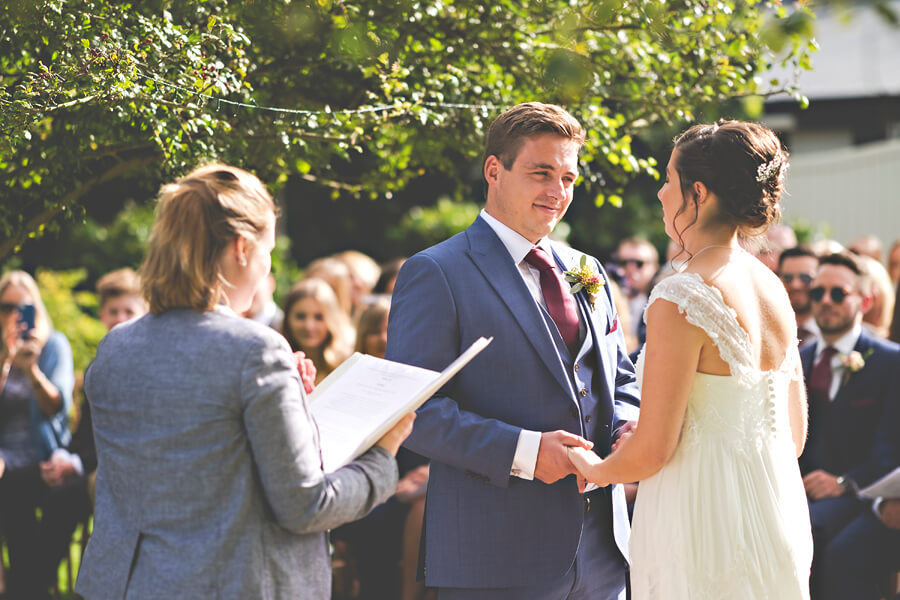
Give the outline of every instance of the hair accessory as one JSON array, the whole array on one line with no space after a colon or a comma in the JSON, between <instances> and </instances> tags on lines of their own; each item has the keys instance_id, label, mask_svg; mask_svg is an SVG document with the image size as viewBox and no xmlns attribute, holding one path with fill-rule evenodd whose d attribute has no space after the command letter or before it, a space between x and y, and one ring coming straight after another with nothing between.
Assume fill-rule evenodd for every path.
<instances>
[{"instance_id":1,"label":"hair accessory","mask_svg":"<svg viewBox=\"0 0 900 600\"><path fill-rule=\"evenodd\" d=\"M755 179L759 183L764 183L778 175L784 163L785 170L788 166L788 164L784 162L783 156L779 154L769 162L761 164L757 167L757 174Z\"/></svg>"}]
</instances>

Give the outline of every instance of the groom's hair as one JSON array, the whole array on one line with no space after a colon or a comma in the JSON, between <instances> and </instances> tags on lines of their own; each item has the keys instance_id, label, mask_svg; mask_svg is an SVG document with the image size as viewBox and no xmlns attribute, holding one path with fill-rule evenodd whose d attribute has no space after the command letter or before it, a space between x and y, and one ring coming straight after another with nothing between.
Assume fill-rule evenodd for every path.
<instances>
[{"instance_id":1,"label":"groom's hair","mask_svg":"<svg viewBox=\"0 0 900 600\"><path fill-rule=\"evenodd\" d=\"M585 131L580 122L559 105L530 102L517 105L498 116L491 124L487 136L482 167L489 156L495 155L506 170L511 168L526 138L546 133L554 134L576 142L580 151L585 139Z\"/></svg>"}]
</instances>

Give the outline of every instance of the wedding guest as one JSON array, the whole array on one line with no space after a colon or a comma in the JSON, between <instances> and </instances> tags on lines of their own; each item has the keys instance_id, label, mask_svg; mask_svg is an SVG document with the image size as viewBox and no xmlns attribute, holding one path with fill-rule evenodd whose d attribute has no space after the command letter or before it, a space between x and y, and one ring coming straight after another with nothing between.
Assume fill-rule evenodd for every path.
<instances>
[{"instance_id":1,"label":"wedding guest","mask_svg":"<svg viewBox=\"0 0 900 600\"><path fill-rule=\"evenodd\" d=\"M755 250L756 257L769 267L773 272L776 271L778 259L780 255L785 249L797 246L797 239L795 233L791 227L783 223L776 223L769 228L760 244L755 246Z\"/></svg>"},{"instance_id":2,"label":"wedding guest","mask_svg":"<svg viewBox=\"0 0 900 600\"><path fill-rule=\"evenodd\" d=\"M57 577L59 564L63 558L69 556L69 544L76 526L90 516L93 510L93 484L97 462L90 403L85 399L82 403L78 425L68 446L54 451L49 460L41 463L41 476L47 488L46 496L42 503L42 516L40 524L38 544L41 549L42 572L46 586L51 586ZM141 316L148 311L141 294L139 277L131 268L123 268L106 274L98 280L96 288L100 304L98 317L108 331L119 324Z\"/></svg>"},{"instance_id":3,"label":"wedding guest","mask_svg":"<svg viewBox=\"0 0 900 600\"><path fill-rule=\"evenodd\" d=\"M872 257L865 255L859 255L860 265L867 277L872 281L872 304L863 316L863 325L875 335L882 338L888 338L895 301L895 289L890 280L889 274L883 265Z\"/></svg>"},{"instance_id":4,"label":"wedding guest","mask_svg":"<svg viewBox=\"0 0 900 600\"><path fill-rule=\"evenodd\" d=\"M13 599L40 599L49 597L40 572L42 550L39 546L37 510L44 498L47 489L40 475L40 462L49 460L54 451L67 445L71 437L68 427L68 415L72 406L74 379L73 360L69 342L61 332L54 330L36 283L27 272L11 271L0 277L0 526L6 541L10 568L7 574L8 596ZM25 313L33 314L33 324L26 324Z\"/></svg>"},{"instance_id":5,"label":"wedding guest","mask_svg":"<svg viewBox=\"0 0 900 600\"><path fill-rule=\"evenodd\" d=\"M809 397L809 429L807 445L799 461L809 502L815 549L811 580L812 597L821 598L828 594L823 559L830 551L831 545L854 519L870 508L856 496L857 489L868 485L883 474L882 441L897 435L897 423L890 420L900 387L900 346L873 336L862 327L862 316L871 303L871 281L861 269L858 258L849 253L822 256L810 293L814 316L821 332L820 338L800 351Z\"/></svg>"},{"instance_id":6,"label":"wedding guest","mask_svg":"<svg viewBox=\"0 0 900 600\"><path fill-rule=\"evenodd\" d=\"M893 314L892 316L888 339L896 343L900 343L900 283L895 291L895 301Z\"/></svg>"},{"instance_id":7,"label":"wedding guest","mask_svg":"<svg viewBox=\"0 0 900 600\"><path fill-rule=\"evenodd\" d=\"M865 499L858 500L861 506L857 514L844 525L828 544L823 556L822 571L824 582L822 589L822 600L881 600L883 592L878 585L900 569L900 495L877 498L873 501ZM900 401L895 396L885 407L885 424L880 427L880 434L872 453L879 459L871 477L876 480L900 467ZM890 598L896 590L891 588L888 592Z\"/></svg>"},{"instance_id":8,"label":"wedding guest","mask_svg":"<svg viewBox=\"0 0 900 600\"><path fill-rule=\"evenodd\" d=\"M630 329L624 333L635 337L639 346L644 342L643 319L643 312L648 298L650 285L653 277L659 268L658 251L650 242L643 238L637 237L630 237L620 242L615 255L615 261L622 269L624 276L624 284L621 288L628 300L630 320Z\"/></svg>"},{"instance_id":9,"label":"wedding guest","mask_svg":"<svg viewBox=\"0 0 900 600\"><path fill-rule=\"evenodd\" d=\"M815 340L819 332L812 313L812 305L809 295L809 290L818 268L818 258L812 250L805 246L797 246L784 250L778 258L777 273L787 291L790 302L796 318L798 335L801 347Z\"/></svg>"},{"instance_id":10,"label":"wedding guest","mask_svg":"<svg viewBox=\"0 0 900 600\"><path fill-rule=\"evenodd\" d=\"M386 295L391 296L397 276L406 258L403 258L396 258L381 265L381 274L375 286L372 291L373 294L380 295Z\"/></svg>"},{"instance_id":11,"label":"wedding guest","mask_svg":"<svg viewBox=\"0 0 900 600\"><path fill-rule=\"evenodd\" d=\"M333 257L343 262L350 268L351 280L351 316L357 317L363 304L363 299L371 293L378 281L381 273L381 269L377 262L366 254L356 250L348 250L335 254Z\"/></svg>"},{"instance_id":12,"label":"wedding guest","mask_svg":"<svg viewBox=\"0 0 900 600\"><path fill-rule=\"evenodd\" d=\"M351 355L355 335L348 316L341 308L332 288L323 280L316 278L302 279L292 287L284 301L284 315L283 334L294 351L301 351L312 361L316 368L316 385L320 382L347 358Z\"/></svg>"},{"instance_id":13,"label":"wedding guest","mask_svg":"<svg viewBox=\"0 0 900 600\"><path fill-rule=\"evenodd\" d=\"M323 473L315 426L307 412L304 389L311 389L309 365L292 353L282 337L268 327L237 316L247 310L261 280L268 275L275 238L275 204L258 178L238 168L215 164L201 167L162 190L141 276L150 314L117 326L104 339L86 376L85 389L92 406L98 461L94 528L81 566L76 591L86 598L329 598L331 580L326 531L364 515L393 492L398 481L394 454L412 426L412 415L408 415L370 450L334 473Z\"/></svg>"},{"instance_id":14,"label":"wedding guest","mask_svg":"<svg viewBox=\"0 0 900 600\"><path fill-rule=\"evenodd\" d=\"M416 580L415 572L418 559L418 539L421 529L429 467L423 460L402 447L397 456L401 477L395 495L386 503L376 508L371 514L359 521L343 526L332 532L332 540L336 543L346 543L348 552L354 560L359 576L359 600L379 600L386 598L414 599L424 594L424 586ZM383 296L364 308L359 318L355 351L383 358L385 352L390 301ZM408 540L416 540L415 544Z\"/></svg>"},{"instance_id":15,"label":"wedding guest","mask_svg":"<svg viewBox=\"0 0 900 600\"><path fill-rule=\"evenodd\" d=\"M390 308L390 299L381 296L364 308L359 317L356 334L356 345L354 351L375 356L379 358L384 358L387 341L388 319Z\"/></svg>"},{"instance_id":16,"label":"wedding guest","mask_svg":"<svg viewBox=\"0 0 900 600\"><path fill-rule=\"evenodd\" d=\"M879 237L873 234L870 234L857 237L847 245L847 249L855 254L862 256L867 256L881 263L883 259L883 243Z\"/></svg>"},{"instance_id":17,"label":"wedding guest","mask_svg":"<svg viewBox=\"0 0 900 600\"><path fill-rule=\"evenodd\" d=\"M898 239L892 245L888 254L888 262L887 267L891 280L895 286L900 284L900 239Z\"/></svg>"},{"instance_id":18,"label":"wedding guest","mask_svg":"<svg viewBox=\"0 0 900 600\"><path fill-rule=\"evenodd\" d=\"M304 279L319 279L324 281L332 288L339 307L349 318L352 314L353 308L353 287L351 271L347 264L334 257L326 257L312 260L304 272Z\"/></svg>"},{"instance_id":19,"label":"wedding guest","mask_svg":"<svg viewBox=\"0 0 900 600\"><path fill-rule=\"evenodd\" d=\"M284 316L282 311L273 298L276 286L275 278L270 274L262 280L259 287L254 295L250 308L243 316L263 324L277 331L281 330Z\"/></svg>"},{"instance_id":20,"label":"wedding guest","mask_svg":"<svg viewBox=\"0 0 900 600\"><path fill-rule=\"evenodd\" d=\"M809 248L818 256L826 256L832 254L838 254L847 252L847 249L843 245L836 241L831 239L820 239L812 242L808 244Z\"/></svg>"}]
</instances>

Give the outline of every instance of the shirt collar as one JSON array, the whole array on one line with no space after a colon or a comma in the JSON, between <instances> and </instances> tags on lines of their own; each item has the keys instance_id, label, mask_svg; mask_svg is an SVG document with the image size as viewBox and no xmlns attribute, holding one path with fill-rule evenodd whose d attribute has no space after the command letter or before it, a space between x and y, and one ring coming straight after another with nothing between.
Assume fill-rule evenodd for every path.
<instances>
[{"instance_id":1,"label":"shirt collar","mask_svg":"<svg viewBox=\"0 0 900 600\"><path fill-rule=\"evenodd\" d=\"M482 209L480 215L500 239L512 258L515 264L518 265L522 262L531 249L536 246L542 248L554 262L552 246L548 237L544 237L535 244L533 244L523 236L495 218Z\"/></svg>"},{"instance_id":2,"label":"shirt collar","mask_svg":"<svg viewBox=\"0 0 900 600\"><path fill-rule=\"evenodd\" d=\"M847 355L852 352L856 345L862 332L862 325L857 323L854 327L831 345L842 355ZM815 359L817 360L826 347L825 341L820 338L818 342L815 355Z\"/></svg>"}]
</instances>

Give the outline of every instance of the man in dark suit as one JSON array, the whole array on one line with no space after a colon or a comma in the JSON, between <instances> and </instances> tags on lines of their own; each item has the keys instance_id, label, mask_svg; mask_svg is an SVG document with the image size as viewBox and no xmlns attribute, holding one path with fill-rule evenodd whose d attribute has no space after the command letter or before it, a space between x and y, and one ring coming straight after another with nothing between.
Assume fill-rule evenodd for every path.
<instances>
[{"instance_id":1,"label":"man in dark suit","mask_svg":"<svg viewBox=\"0 0 900 600\"><path fill-rule=\"evenodd\" d=\"M808 294L818 267L818 257L812 250L804 246L796 246L785 250L779 255L777 273L784 284L797 320L798 330L798 337L801 347L814 342L818 335L818 327L812 314L812 302Z\"/></svg>"},{"instance_id":2,"label":"man in dark suit","mask_svg":"<svg viewBox=\"0 0 900 600\"><path fill-rule=\"evenodd\" d=\"M801 355L809 396L809 435L800 463L805 488L809 499L815 549L811 581L812 598L846 597L833 595L840 586L825 583L831 555L845 542L844 536L851 531L857 518L871 509L871 502L858 498L858 489L870 484L890 470L893 463L891 445L900 432L900 424L896 421L900 367L900 346L870 335L861 327L862 315L871 303L871 285L854 257L842 253L821 257L815 279L809 292L813 305L813 313L821 333L820 339L802 350ZM835 569L827 577L833 580L842 576L843 569Z\"/></svg>"},{"instance_id":3,"label":"man in dark suit","mask_svg":"<svg viewBox=\"0 0 900 600\"><path fill-rule=\"evenodd\" d=\"M387 358L440 371L479 336L493 336L493 342L420 410L407 447L431 459L424 531L424 567L427 586L439 587L439 600L490 598L594 598L602 600L624 598L629 528L625 498L620 485L583 492L565 450L567 445L591 446L605 456L623 424L637 418L638 390L608 287L573 293L561 273L581 266L600 277L606 276L596 259L550 241L548 235L571 203L585 131L574 118L558 106L530 102L510 109L492 122L482 165L487 194L484 211L465 232L420 253L405 262L395 286L389 323Z\"/></svg>"}]
</instances>

